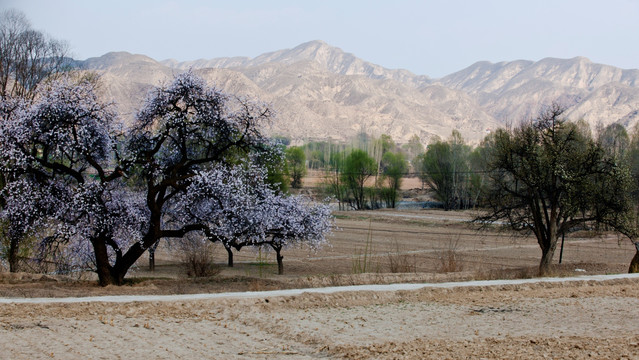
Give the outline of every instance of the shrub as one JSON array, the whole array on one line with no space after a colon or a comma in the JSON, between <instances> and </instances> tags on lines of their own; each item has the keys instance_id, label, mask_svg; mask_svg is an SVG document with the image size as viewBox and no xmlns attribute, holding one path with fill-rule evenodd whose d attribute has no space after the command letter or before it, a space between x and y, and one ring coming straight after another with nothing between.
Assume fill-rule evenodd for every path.
<instances>
[{"instance_id":1,"label":"shrub","mask_svg":"<svg viewBox=\"0 0 639 360\"><path fill-rule=\"evenodd\" d=\"M463 264L461 259L461 255L459 254L457 249L459 242L459 236L454 240L450 239L448 243L448 247L443 250L438 252L438 256L440 263L439 272L443 273L454 272L458 272L463 270Z\"/></svg>"},{"instance_id":2,"label":"shrub","mask_svg":"<svg viewBox=\"0 0 639 360\"><path fill-rule=\"evenodd\" d=\"M416 272L416 260L414 255L412 256L408 254L402 253L399 245L396 239L393 244L394 248L388 253L389 272L394 273L412 273Z\"/></svg>"},{"instance_id":3,"label":"shrub","mask_svg":"<svg viewBox=\"0 0 639 360\"><path fill-rule=\"evenodd\" d=\"M188 236L181 240L179 244L178 250L186 275L190 277L209 277L218 274L220 271L219 267L214 264L213 259L213 244L203 238L192 236Z\"/></svg>"}]
</instances>

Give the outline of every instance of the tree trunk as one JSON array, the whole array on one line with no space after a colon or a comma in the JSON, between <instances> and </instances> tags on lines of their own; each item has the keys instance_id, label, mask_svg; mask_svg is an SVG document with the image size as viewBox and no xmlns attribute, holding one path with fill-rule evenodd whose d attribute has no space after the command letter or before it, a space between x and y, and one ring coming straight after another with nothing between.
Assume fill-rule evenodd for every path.
<instances>
[{"instance_id":1,"label":"tree trunk","mask_svg":"<svg viewBox=\"0 0 639 360\"><path fill-rule=\"evenodd\" d=\"M155 258L154 253L155 253L154 249L149 248L149 271L154 272L155 270Z\"/></svg>"},{"instance_id":2,"label":"tree trunk","mask_svg":"<svg viewBox=\"0 0 639 360\"><path fill-rule=\"evenodd\" d=\"M9 271L13 273L18 271L18 264L19 260L18 255L18 241L14 241L14 239L11 239L9 251L8 256L9 267Z\"/></svg>"},{"instance_id":3,"label":"tree trunk","mask_svg":"<svg viewBox=\"0 0 639 360\"><path fill-rule=\"evenodd\" d=\"M159 245L159 241L157 241L148 249L149 255L149 270L152 272L156 271L155 270L155 252L157 248Z\"/></svg>"},{"instance_id":4,"label":"tree trunk","mask_svg":"<svg viewBox=\"0 0 639 360\"><path fill-rule=\"evenodd\" d=\"M539 220L539 218L543 218L545 210L538 214L538 219L535 221L537 229L536 234L539 244L542 250L542 256L539 267L539 276L546 276L550 275L550 268L554 254L558 241L558 210L556 205L549 205L550 213L548 217L548 221L544 231L541 230L544 229L543 221Z\"/></svg>"},{"instance_id":5,"label":"tree trunk","mask_svg":"<svg viewBox=\"0 0 639 360\"><path fill-rule=\"evenodd\" d=\"M225 248L227 252L228 256L228 260L227 265L229 267L233 267L234 265L233 255L232 248L229 246L225 246Z\"/></svg>"},{"instance_id":6,"label":"tree trunk","mask_svg":"<svg viewBox=\"0 0 639 360\"><path fill-rule=\"evenodd\" d=\"M120 260L116 262L112 269L112 275L117 282L115 283L122 286L124 277L128 271L143 254L146 251L139 241L134 244L130 247L128 251L124 254Z\"/></svg>"},{"instance_id":7,"label":"tree trunk","mask_svg":"<svg viewBox=\"0 0 639 360\"><path fill-rule=\"evenodd\" d=\"M100 286L107 286L113 284L117 284L117 280L113 277L111 265L109 263L108 254L107 249L106 242L98 238L91 241L93 246L96 263L96 270Z\"/></svg>"},{"instance_id":8,"label":"tree trunk","mask_svg":"<svg viewBox=\"0 0 639 360\"><path fill-rule=\"evenodd\" d=\"M281 248L279 247L274 249L276 250L276 256L278 267L278 275L283 275L284 270L283 265L283 257L281 254Z\"/></svg>"},{"instance_id":9,"label":"tree trunk","mask_svg":"<svg viewBox=\"0 0 639 360\"><path fill-rule=\"evenodd\" d=\"M129 270L130 266L124 266L121 261L120 262L116 262L115 266L111 267L109 273L110 284L119 286L124 285L124 278Z\"/></svg>"},{"instance_id":10,"label":"tree trunk","mask_svg":"<svg viewBox=\"0 0 639 360\"><path fill-rule=\"evenodd\" d=\"M539 267L539 276L546 276L550 274L550 268L556 247L557 242L556 239L549 242L551 243L546 247L542 247L542 256Z\"/></svg>"},{"instance_id":11,"label":"tree trunk","mask_svg":"<svg viewBox=\"0 0 639 360\"><path fill-rule=\"evenodd\" d=\"M634 242L634 244L636 248L636 252L632 260L631 261L629 269L629 273L639 273L639 242Z\"/></svg>"},{"instance_id":12,"label":"tree trunk","mask_svg":"<svg viewBox=\"0 0 639 360\"><path fill-rule=\"evenodd\" d=\"M144 253L146 251L142 245L138 242L131 246L125 254L117 257L115 264L111 266L108 259L106 240L100 239L92 241L96 258L97 270L100 286L115 285L124 285L124 278L130 268Z\"/></svg>"}]
</instances>

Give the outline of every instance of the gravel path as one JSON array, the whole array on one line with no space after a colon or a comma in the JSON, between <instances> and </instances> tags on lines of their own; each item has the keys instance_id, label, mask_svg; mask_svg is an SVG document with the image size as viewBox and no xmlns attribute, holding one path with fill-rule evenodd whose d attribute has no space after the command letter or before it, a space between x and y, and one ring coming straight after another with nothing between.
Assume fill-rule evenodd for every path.
<instances>
[{"instance_id":1,"label":"gravel path","mask_svg":"<svg viewBox=\"0 0 639 360\"><path fill-rule=\"evenodd\" d=\"M362 291L371 292L405 291L425 289L446 289L470 287L483 287L545 283L585 282L592 281L605 281L621 279L639 279L639 274L614 274L612 275L593 275L570 277L521 279L493 280L413 284L409 283L376 285L362 285L280 290L251 292L237 292L194 294L168 295L133 295L111 296L72 297L56 298L0 298L0 304L22 303L35 304L100 302L118 303L140 302L204 300L215 299L232 299L291 296L306 294L329 294L347 292L358 292Z\"/></svg>"}]
</instances>

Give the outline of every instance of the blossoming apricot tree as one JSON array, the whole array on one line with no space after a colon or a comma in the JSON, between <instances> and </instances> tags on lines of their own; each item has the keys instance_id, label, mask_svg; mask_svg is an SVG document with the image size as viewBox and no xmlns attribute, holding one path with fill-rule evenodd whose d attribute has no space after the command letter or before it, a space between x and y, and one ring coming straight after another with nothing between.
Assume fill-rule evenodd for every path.
<instances>
[{"instance_id":1,"label":"blossoming apricot tree","mask_svg":"<svg viewBox=\"0 0 639 360\"><path fill-rule=\"evenodd\" d=\"M8 176L1 216L10 222L9 263L16 261L21 238L30 233L41 239L41 248L64 248L79 263L93 262L101 285L122 284L126 274L143 253L164 238L181 238L192 232L200 232L223 240L224 246L271 245L277 252L281 270L281 248L306 238L314 247L323 242L331 226L330 213L324 205L311 205L300 198L284 196L271 189L265 182L264 161L282 154L261 132L262 125L270 119L271 113L267 106L219 93L190 71L175 77L170 84L153 89L129 129L116 131L117 118L111 107L99 101L92 82L63 80L41 89L34 102L29 103L7 99L0 104L0 167Z\"/></svg>"}]
</instances>

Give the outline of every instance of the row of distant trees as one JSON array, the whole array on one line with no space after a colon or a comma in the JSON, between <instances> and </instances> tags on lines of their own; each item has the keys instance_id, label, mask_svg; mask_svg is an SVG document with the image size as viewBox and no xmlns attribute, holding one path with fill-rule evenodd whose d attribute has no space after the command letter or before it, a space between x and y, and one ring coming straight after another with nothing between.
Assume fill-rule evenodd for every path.
<instances>
[{"instance_id":1,"label":"row of distant trees","mask_svg":"<svg viewBox=\"0 0 639 360\"><path fill-rule=\"evenodd\" d=\"M341 209L373 209L383 207L396 207L399 197L403 176L418 176L422 181L422 186L433 190L435 199L441 202L443 208L447 210L470 208L479 202L481 179L478 175L480 171L478 161L479 152L467 145L459 132L454 130L449 140L435 139L426 149L415 134L406 145L398 146L389 135L384 134L377 138L360 132L350 143L311 142L299 147L292 146L287 149L288 164L290 172L292 188L301 186L301 179L307 172L306 168L326 172L324 184L328 193L338 201Z\"/></svg>"},{"instance_id":2,"label":"row of distant trees","mask_svg":"<svg viewBox=\"0 0 639 360\"><path fill-rule=\"evenodd\" d=\"M402 179L409 171L410 165L406 153L397 146L390 136L386 135L375 138L362 133L356 139L354 145L348 147L343 144L336 145L326 142L316 142L305 145L298 151L311 154L311 158L307 163L311 169L323 169L325 173L324 185L327 192L338 201L340 209L350 208L358 210L385 207L395 208L399 196Z\"/></svg>"},{"instance_id":3,"label":"row of distant trees","mask_svg":"<svg viewBox=\"0 0 639 360\"><path fill-rule=\"evenodd\" d=\"M434 137L425 148L415 134L408 143L398 147L390 136L383 134L378 139L362 132L349 143L334 143L323 141L310 142L301 146L289 146L286 150L286 176L290 176L285 182L295 188L301 187L303 178L311 169L327 173L325 183L330 194L350 209L380 208L380 202L375 200L385 186L391 195L397 196L402 177L409 176L419 177L422 182L422 187L431 190L435 198L445 210L459 210L488 205L486 187L491 176L496 170L491 158L495 153L497 135L516 130L512 128L508 130L501 129L489 135L478 145L473 147L464 140L459 131L453 130L449 138L445 139ZM614 123L606 127L598 126L595 136L587 123L581 121L576 124L585 135L580 141L594 141L607 156L627 168L639 188L639 128L630 135L623 125ZM554 103L558 126L566 126L566 120L560 116L564 109ZM530 127L537 126L544 114L540 114L540 118L522 124ZM397 201L381 201L382 206L394 207ZM635 199L639 204L639 192L632 190Z\"/></svg>"},{"instance_id":4,"label":"row of distant trees","mask_svg":"<svg viewBox=\"0 0 639 360\"><path fill-rule=\"evenodd\" d=\"M402 177L409 172L421 178L424 185L429 188L445 210L454 210L480 207L486 212L475 220L482 226L490 226L495 223L505 223L514 230L534 233L542 251L540 273L547 273L560 237L576 229L586 228L615 230L627 236L637 247L637 210L639 206L639 126L631 135L620 123L597 128L595 134L585 121L569 122L563 116L564 109L559 104L552 104L542 111L537 118L522 122L519 126L498 130L488 135L477 147L467 145L459 132L453 131L448 140L435 139L422 151L414 144L419 142L415 136L409 146L397 147L389 136L384 135L371 141L359 141L360 148L334 146L327 143L311 143L304 147L312 154L309 167L326 170L326 186L343 208L366 209L383 206L394 207ZM639 249L631 262L630 271L639 271Z\"/></svg>"},{"instance_id":5,"label":"row of distant trees","mask_svg":"<svg viewBox=\"0 0 639 360\"><path fill-rule=\"evenodd\" d=\"M386 152L379 162L362 150L355 149L347 152L339 152L334 154L331 164L331 170L325 175L325 186L338 202L341 209L348 207L356 210L369 209L374 209L382 207L395 207L399 194L402 178L407 171L408 165L402 153ZM372 181L373 185L366 184Z\"/></svg>"},{"instance_id":6,"label":"row of distant trees","mask_svg":"<svg viewBox=\"0 0 639 360\"><path fill-rule=\"evenodd\" d=\"M285 151L286 159L284 166L284 181L293 188L300 188L304 177L309 169L325 171L324 185L327 192L338 201L340 209L350 208L359 210L364 209L374 209L382 207L395 207L398 199L402 179L409 171L410 164L405 153L394 142L390 136L384 135L378 138L374 138L362 132L356 139L355 147L325 142L313 142L299 146L288 146ZM289 143L288 139L279 137L278 141L284 146Z\"/></svg>"}]
</instances>

